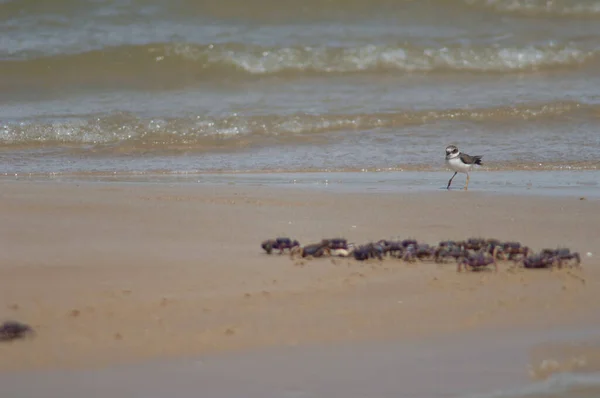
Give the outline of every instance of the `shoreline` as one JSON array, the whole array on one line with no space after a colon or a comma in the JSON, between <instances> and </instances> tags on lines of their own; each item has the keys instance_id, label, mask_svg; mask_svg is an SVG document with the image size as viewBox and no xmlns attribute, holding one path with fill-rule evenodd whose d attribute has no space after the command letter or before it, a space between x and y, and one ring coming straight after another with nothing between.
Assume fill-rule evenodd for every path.
<instances>
[{"instance_id":1,"label":"shoreline","mask_svg":"<svg viewBox=\"0 0 600 398\"><path fill-rule=\"evenodd\" d=\"M260 186L278 188L309 189L314 190L353 193L367 192L384 193L437 193L445 192L447 182L453 173L444 171L379 171L357 172L353 171L333 172L310 171L294 172L238 172L172 173L95 173L21 176L0 176L0 183L15 182L25 182L40 183L47 182L64 183L153 184L172 184L184 186ZM571 196L596 199L600 197L600 171L595 170L523 171L497 171L483 172L476 169L471 175L469 191L479 194L489 194L561 197ZM465 179L465 174L457 174L450 191L461 192Z\"/></svg>"}]
</instances>

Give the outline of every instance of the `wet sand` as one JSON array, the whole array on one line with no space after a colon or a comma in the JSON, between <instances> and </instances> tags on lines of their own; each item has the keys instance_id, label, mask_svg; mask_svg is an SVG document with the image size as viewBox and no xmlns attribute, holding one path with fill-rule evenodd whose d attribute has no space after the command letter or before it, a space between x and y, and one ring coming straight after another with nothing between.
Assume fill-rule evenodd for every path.
<instances>
[{"instance_id":1,"label":"wet sand","mask_svg":"<svg viewBox=\"0 0 600 398\"><path fill-rule=\"evenodd\" d=\"M204 396L218 398L244 397L269 398L363 397L394 398L399 396L410 398L466 397L473 398L503 398L596 397L600 391L600 377L589 373L590 367L581 366L577 375L565 378L559 375L541 381L531 382L527 372L532 363L531 353L552 363L553 352L550 348L539 345L538 341L552 342L553 347L566 347L570 340L585 341L595 334L595 330L571 330L526 332L466 332L459 336L441 336L418 343L412 339L389 342L371 342L309 345L300 347L269 348L247 352L204 356L200 358L151 361L141 364L114 366L101 369L35 371L0 373L0 390L7 396L18 396L56 398L72 396L127 398L135 397L156 398L168 396L189 397ZM575 385L568 394L562 395L570 384ZM586 377L586 384L579 381L581 377Z\"/></svg>"},{"instance_id":2,"label":"wet sand","mask_svg":"<svg viewBox=\"0 0 600 398\"><path fill-rule=\"evenodd\" d=\"M355 193L255 186L106 183L77 183L1 181L0 218L3 227L0 257L0 317L29 323L38 331L34 339L0 345L0 370L91 369L126 365L148 360L166 361L264 349L338 343L355 344L409 342L414 344L471 333L482 336L527 331L591 328L598 325L597 304L600 295L598 263L600 201L592 198L494 195L477 192L395 193ZM426 263L411 265L393 260L360 263L345 259L291 260L288 256L266 255L259 249L261 240L285 234L306 243L340 235L358 243L379 239L415 237L426 242L482 236L522 241L533 248L567 246L582 253L582 270L532 271L512 270L503 262L500 272L456 273L455 265Z\"/></svg>"}]
</instances>

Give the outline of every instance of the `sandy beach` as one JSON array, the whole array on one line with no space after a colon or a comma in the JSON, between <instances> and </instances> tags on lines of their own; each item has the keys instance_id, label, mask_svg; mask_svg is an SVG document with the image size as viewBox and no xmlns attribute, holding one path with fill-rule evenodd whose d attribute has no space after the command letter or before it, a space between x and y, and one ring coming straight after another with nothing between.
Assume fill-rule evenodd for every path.
<instances>
[{"instance_id":1,"label":"sandy beach","mask_svg":"<svg viewBox=\"0 0 600 398\"><path fill-rule=\"evenodd\" d=\"M20 341L0 341L0 398L186 398L596 398L600 397L600 316L598 310L600 275L600 0L436 0L220 1L94 0L47 2L0 0L0 318L30 324L36 334ZM498 270L457 273L456 263L406 262L396 257L362 262L346 258L297 259L261 250L261 241L285 235L305 245L336 237L355 243L412 238L430 244L478 237L520 242L535 250L567 247L581 255L581 268L525 270L503 260ZM444 158L448 144L483 160L470 174L469 192L461 191L466 175L456 175L450 193L444 188L452 174Z\"/></svg>"},{"instance_id":2,"label":"sandy beach","mask_svg":"<svg viewBox=\"0 0 600 398\"><path fill-rule=\"evenodd\" d=\"M0 217L3 224L0 257L0 318L27 322L38 332L34 338L0 345L0 368L4 371L47 369L89 369L154 360L188 358L269 348L336 343L419 341L447 336L598 326L599 275L598 264L600 201L592 199L499 195L457 191L428 194L343 193L255 186L198 186L166 184L23 182L1 181ZM530 271L510 269L510 263L501 263L499 272L457 273L455 265L427 262L410 265L399 260L358 262L350 258L295 260L286 255L267 255L260 249L260 241L282 235L293 237L303 244L339 236L358 243L385 238L416 238L426 242L482 236L521 241L534 249L565 246L582 254L582 270Z\"/></svg>"}]
</instances>

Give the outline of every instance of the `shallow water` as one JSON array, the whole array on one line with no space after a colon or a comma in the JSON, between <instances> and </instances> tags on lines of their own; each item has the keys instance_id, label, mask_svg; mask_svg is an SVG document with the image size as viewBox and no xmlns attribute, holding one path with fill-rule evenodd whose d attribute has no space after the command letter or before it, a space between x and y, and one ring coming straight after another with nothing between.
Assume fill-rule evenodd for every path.
<instances>
[{"instance_id":1,"label":"shallow water","mask_svg":"<svg viewBox=\"0 0 600 398\"><path fill-rule=\"evenodd\" d=\"M452 173L446 172L406 171L398 172L378 171L380 172L331 172L217 173L136 173L124 172L114 173L46 174L21 174L0 176L1 181L45 181L68 182L117 183L204 185L267 186L289 189L307 189L334 192L373 193L388 193L433 192L444 193ZM472 173L468 191L489 194L527 195L572 197L577 200L594 199L600 198L600 171L592 170L556 171L503 171ZM453 180L451 191L460 194L466 181L464 175L457 176Z\"/></svg>"},{"instance_id":2,"label":"shallow water","mask_svg":"<svg viewBox=\"0 0 600 398\"><path fill-rule=\"evenodd\" d=\"M179 0L166 3L155 0L60 1L0 0L0 173L59 173L111 171L318 170L352 170L365 168L442 170L444 146L453 142L467 153L484 155L484 167L495 170L576 168L598 170L600 161L600 0L434 0L418 1L364 0L302 1Z\"/></svg>"}]
</instances>

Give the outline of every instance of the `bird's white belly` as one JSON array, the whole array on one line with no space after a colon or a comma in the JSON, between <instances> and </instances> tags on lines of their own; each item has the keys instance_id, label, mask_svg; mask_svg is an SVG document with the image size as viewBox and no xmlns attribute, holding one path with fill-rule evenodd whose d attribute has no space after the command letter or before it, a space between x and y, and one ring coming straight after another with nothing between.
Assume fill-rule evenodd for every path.
<instances>
[{"instance_id":1,"label":"bird's white belly","mask_svg":"<svg viewBox=\"0 0 600 398\"><path fill-rule=\"evenodd\" d=\"M467 173L471 169L472 165L467 165L462 162L459 157L456 157L445 161L447 162L445 163L453 170L457 172L463 173Z\"/></svg>"}]
</instances>

